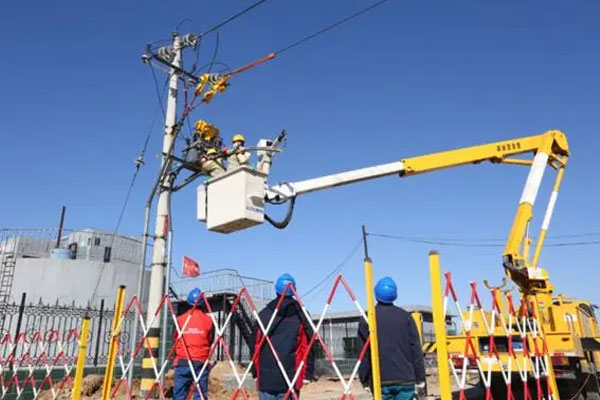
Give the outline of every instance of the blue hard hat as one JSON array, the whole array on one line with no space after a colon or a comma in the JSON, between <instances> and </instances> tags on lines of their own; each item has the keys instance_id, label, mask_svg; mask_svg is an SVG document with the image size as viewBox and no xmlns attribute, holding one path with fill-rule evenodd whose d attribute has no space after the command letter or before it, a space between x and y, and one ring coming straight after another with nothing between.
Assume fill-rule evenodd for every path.
<instances>
[{"instance_id":1,"label":"blue hard hat","mask_svg":"<svg viewBox=\"0 0 600 400\"><path fill-rule=\"evenodd\" d=\"M284 273L279 277L275 283L275 290L277 295L281 295L284 291L289 282L295 289L296 283L293 277L288 273ZM285 294L286 297L290 297L293 296L293 291L289 287Z\"/></svg>"},{"instance_id":2,"label":"blue hard hat","mask_svg":"<svg viewBox=\"0 0 600 400\"><path fill-rule=\"evenodd\" d=\"M187 303L192 306L196 305L198 307L202 304L204 300L202 296L202 291L198 288L193 288L189 293L187 299ZM199 296L201 298L198 300Z\"/></svg>"},{"instance_id":3,"label":"blue hard hat","mask_svg":"<svg viewBox=\"0 0 600 400\"><path fill-rule=\"evenodd\" d=\"M396 300L397 296L397 287L395 281L390 277L384 277L378 281L376 285L374 290L377 301L383 303L392 303Z\"/></svg>"}]
</instances>

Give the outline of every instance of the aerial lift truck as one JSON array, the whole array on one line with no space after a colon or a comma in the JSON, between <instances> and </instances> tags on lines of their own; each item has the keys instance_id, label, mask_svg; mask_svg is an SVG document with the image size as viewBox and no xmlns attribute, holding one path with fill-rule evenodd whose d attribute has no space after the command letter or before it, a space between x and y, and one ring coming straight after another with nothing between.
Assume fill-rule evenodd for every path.
<instances>
[{"instance_id":1,"label":"aerial lift truck","mask_svg":"<svg viewBox=\"0 0 600 400\"><path fill-rule=\"evenodd\" d=\"M289 223L297 196L340 186L395 175L402 178L434 171L485 162L528 166L529 172L502 256L502 263L506 276L516 284L522 296L530 303L538 305L543 328L562 400L569 400L574 397L600 400L600 334L593 307L589 302L556 295L546 270L537 265L553 212L569 155L569 149L566 135L556 129L542 134L413 157L393 162L305 180L269 186L268 178L273 159L285 134L272 141L263 139L259 143L258 162L255 168L244 166L208 181L198 187L198 219L206 223L208 230L223 233L230 233L261 224L266 220L280 229ZM537 195L547 166L556 170L556 178L533 254L530 259L531 240L528 234ZM288 216L282 221L274 221L265 212L265 205L289 203ZM459 335L449 336L450 350L464 347L464 338ZM485 346L487 333L482 330L472 332L477 346Z\"/></svg>"}]
</instances>

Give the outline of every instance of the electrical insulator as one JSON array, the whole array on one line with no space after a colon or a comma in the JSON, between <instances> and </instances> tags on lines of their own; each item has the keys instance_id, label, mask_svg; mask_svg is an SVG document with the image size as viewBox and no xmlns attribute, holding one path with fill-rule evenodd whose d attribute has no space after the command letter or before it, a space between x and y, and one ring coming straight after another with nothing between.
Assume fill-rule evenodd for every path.
<instances>
[{"instance_id":1,"label":"electrical insulator","mask_svg":"<svg viewBox=\"0 0 600 400\"><path fill-rule=\"evenodd\" d=\"M203 92L204 88L208 85L212 86L218 82L221 76L218 74L204 74L200 77L195 93L198 96Z\"/></svg>"},{"instance_id":2,"label":"electrical insulator","mask_svg":"<svg viewBox=\"0 0 600 400\"><path fill-rule=\"evenodd\" d=\"M184 47L191 47L196 45L198 37L197 36L197 35L190 33L188 33L182 37L181 41Z\"/></svg>"},{"instance_id":3,"label":"electrical insulator","mask_svg":"<svg viewBox=\"0 0 600 400\"><path fill-rule=\"evenodd\" d=\"M141 155L136 158L135 162L136 166L136 169L139 169L140 167L145 165L145 162L143 152Z\"/></svg>"},{"instance_id":4,"label":"electrical insulator","mask_svg":"<svg viewBox=\"0 0 600 400\"><path fill-rule=\"evenodd\" d=\"M230 75L210 74L205 74L201 76L197 87L195 93L198 96L202 94L202 93L208 84L210 86L210 90L206 91L203 96L203 101L208 104L212 99L216 93L220 93L224 92L227 88Z\"/></svg>"},{"instance_id":5,"label":"electrical insulator","mask_svg":"<svg viewBox=\"0 0 600 400\"><path fill-rule=\"evenodd\" d=\"M208 104L211 101L215 94L215 91L211 90L206 92L205 92L203 96L203 101Z\"/></svg>"},{"instance_id":6,"label":"electrical insulator","mask_svg":"<svg viewBox=\"0 0 600 400\"><path fill-rule=\"evenodd\" d=\"M151 53L152 49L151 48L151 44L147 44L145 50L145 52L141 57L143 63L147 63L149 62L151 57Z\"/></svg>"},{"instance_id":7,"label":"electrical insulator","mask_svg":"<svg viewBox=\"0 0 600 400\"><path fill-rule=\"evenodd\" d=\"M158 49L157 53L159 57L165 60L172 61L175 55L175 51L173 47L174 46L163 46Z\"/></svg>"},{"instance_id":8,"label":"electrical insulator","mask_svg":"<svg viewBox=\"0 0 600 400\"><path fill-rule=\"evenodd\" d=\"M220 93L224 92L227 88L228 84L228 80L230 79L230 75L223 75L225 76L220 76L218 80L211 85L211 90Z\"/></svg>"}]
</instances>

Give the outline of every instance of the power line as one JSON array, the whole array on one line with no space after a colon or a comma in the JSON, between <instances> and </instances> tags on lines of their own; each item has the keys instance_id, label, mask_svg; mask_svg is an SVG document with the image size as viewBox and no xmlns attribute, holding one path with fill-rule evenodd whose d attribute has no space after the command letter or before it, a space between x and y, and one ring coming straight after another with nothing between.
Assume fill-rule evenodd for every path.
<instances>
[{"instance_id":1,"label":"power line","mask_svg":"<svg viewBox=\"0 0 600 400\"><path fill-rule=\"evenodd\" d=\"M133 188L140 169L141 164L137 164L129 186L123 203L120 211L119 216L111 237L110 246L111 250L113 246L115 238L121 223ZM103 263L102 267L98 276L96 280L93 292L91 298L91 303L93 303L98 290L101 279L106 263Z\"/></svg>"},{"instance_id":2,"label":"power line","mask_svg":"<svg viewBox=\"0 0 600 400\"><path fill-rule=\"evenodd\" d=\"M591 232L587 233L570 234L560 235L553 235L547 237L549 238L572 238L585 237L600 236L600 232Z\"/></svg>"},{"instance_id":3,"label":"power line","mask_svg":"<svg viewBox=\"0 0 600 400\"><path fill-rule=\"evenodd\" d=\"M210 33L219 29L225 25L229 23L260 5L264 3L269 0L260 0L245 9L231 16L225 20L200 34L199 37L200 38Z\"/></svg>"},{"instance_id":4,"label":"power line","mask_svg":"<svg viewBox=\"0 0 600 400\"><path fill-rule=\"evenodd\" d=\"M474 242L455 241L447 240L441 240L434 238L427 238L411 236L395 235L369 232L369 236L379 237L404 241L408 242L443 246L454 247L480 247L493 248L504 247L504 243L486 243L474 241ZM548 243L543 246L547 247L567 247L572 246L595 245L600 244L600 240L588 240L590 241L567 242ZM570 235L566 237L578 237L596 235L593 233L588 234Z\"/></svg>"},{"instance_id":5,"label":"power line","mask_svg":"<svg viewBox=\"0 0 600 400\"><path fill-rule=\"evenodd\" d=\"M369 232L368 234L369 236L386 238L387 239L394 239L409 242L425 244L441 245L445 246L466 247L501 247L503 244L487 243L475 243L446 241L434 239L427 239L419 237L404 236L387 234L375 233Z\"/></svg>"},{"instance_id":6,"label":"power line","mask_svg":"<svg viewBox=\"0 0 600 400\"><path fill-rule=\"evenodd\" d=\"M597 241L582 241L578 242L558 243L553 243L547 244L544 246L549 247L563 247L576 246L593 245L600 244L600 240L595 240Z\"/></svg>"},{"instance_id":7,"label":"power line","mask_svg":"<svg viewBox=\"0 0 600 400\"><path fill-rule=\"evenodd\" d=\"M381 0L373 4L324 28L290 44L285 46L278 50L270 53L266 56L247 65L229 72L232 75L242 72L268 61L275 59L278 55L291 49L333 29L385 3L390 0Z\"/></svg>"},{"instance_id":8,"label":"power line","mask_svg":"<svg viewBox=\"0 0 600 400\"><path fill-rule=\"evenodd\" d=\"M178 31L184 23L188 23L195 27L198 25L195 21L187 17L186 17L179 22L175 29L175 31Z\"/></svg>"},{"instance_id":9,"label":"power line","mask_svg":"<svg viewBox=\"0 0 600 400\"><path fill-rule=\"evenodd\" d=\"M159 88L158 81L153 67L150 62L148 64L151 71L155 88L157 96L159 101L160 109L162 111L163 117L167 118L166 117L166 115L162 101L163 96ZM166 82L168 82L168 79L165 83L165 89L166 87ZM163 89L163 93L164 95L164 87Z\"/></svg>"},{"instance_id":10,"label":"power line","mask_svg":"<svg viewBox=\"0 0 600 400\"><path fill-rule=\"evenodd\" d=\"M111 247L119 228L135 182L141 167L144 163L144 157L153 130L159 113L155 112L148 131L141 151L139 156L136 160L136 167L134 172L123 203L121 209L117 222L113 231L111 242ZM158 106L164 114L163 101L164 94L167 86L168 80L165 81L162 92L160 91L153 68L151 67L153 78L156 86L157 94L157 100Z\"/></svg>"},{"instance_id":11,"label":"power line","mask_svg":"<svg viewBox=\"0 0 600 400\"><path fill-rule=\"evenodd\" d=\"M207 73L210 73L214 65L217 54L218 54L219 48L220 37L218 32L216 32L216 40L214 49L212 57L208 67Z\"/></svg>"},{"instance_id":12,"label":"power line","mask_svg":"<svg viewBox=\"0 0 600 400\"><path fill-rule=\"evenodd\" d=\"M334 275L339 272L344 268L351 258L361 246L362 242L362 237L353 247L351 250L338 265L331 270L328 274L315 285L301 296L306 299L308 295L324 284L326 282ZM314 294L316 295L320 293L320 291Z\"/></svg>"},{"instance_id":13,"label":"power line","mask_svg":"<svg viewBox=\"0 0 600 400\"><path fill-rule=\"evenodd\" d=\"M154 116L152 120L139 156L136 160L136 166L119 213L119 215L111 237L110 246L112 248L126 209L129 200L138 175L142 165L144 164L144 156L159 113L154 111ZM155 85L157 96L157 108L160 108L164 115L163 99L167 85L168 79L165 82L162 92L160 90L157 79L152 66L150 67ZM91 299L92 304L95 299L101 278L106 264L103 264L95 284Z\"/></svg>"},{"instance_id":14,"label":"power line","mask_svg":"<svg viewBox=\"0 0 600 400\"><path fill-rule=\"evenodd\" d=\"M366 13L371 10L385 3L390 0L381 0L359 11L336 22L324 28L290 44L274 52L278 55L295 47L310 40L335 28L361 15Z\"/></svg>"},{"instance_id":15,"label":"power line","mask_svg":"<svg viewBox=\"0 0 600 400\"><path fill-rule=\"evenodd\" d=\"M451 241L462 241L493 242L500 242L505 243L506 237L499 236L493 237L471 237L449 236L437 236L419 235L409 236L409 237L414 238L426 240ZM593 237L600 236L600 232L590 232L586 233L565 234L559 235L548 235L547 237L549 240L570 238Z\"/></svg>"}]
</instances>

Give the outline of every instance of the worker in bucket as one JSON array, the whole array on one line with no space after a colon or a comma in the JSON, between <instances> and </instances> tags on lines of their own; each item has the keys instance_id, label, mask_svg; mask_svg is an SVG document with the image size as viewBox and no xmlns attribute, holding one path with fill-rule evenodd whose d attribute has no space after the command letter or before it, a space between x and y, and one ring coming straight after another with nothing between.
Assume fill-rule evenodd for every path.
<instances>
[{"instance_id":1,"label":"worker in bucket","mask_svg":"<svg viewBox=\"0 0 600 400\"><path fill-rule=\"evenodd\" d=\"M174 333L175 358L173 362L174 370L173 400L185 400L191 388L194 394L194 400L208 399L208 387L210 368L209 362L210 349L214 339L214 327L212 319L201 309L205 299L200 288L194 288L188 293L187 303L191 308L177 318L177 323L182 333L181 339L176 329ZM197 378L202 371L197 386L194 382L194 374ZM199 389L203 393L200 397Z\"/></svg>"},{"instance_id":2,"label":"worker in bucket","mask_svg":"<svg viewBox=\"0 0 600 400\"><path fill-rule=\"evenodd\" d=\"M397 295L397 287L393 279L389 277L385 277L378 281L374 289L375 297L377 301L376 310L377 332L378 336L382 400L412 400L417 394L417 398L423 398L425 394L425 373L424 360L417 327L411 315L403 309L394 305ZM362 385L372 390L372 377L370 351L367 351L365 358L360 365L359 374ZM369 331L367 323L361 319L358 330L359 346L359 352L369 337Z\"/></svg>"},{"instance_id":3,"label":"worker in bucket","mask_svg":"<svg viewBox=\"0 0 600 400\"><path fill-rule=\"evenodd\" d=\"M227 166L227 170L229 171L248 164L250 157L250 152L244 149L245 137L241 134L235 134L232 139L232 149L228 151Z\"/></svg>"},{"instance_id":4,"label":"worker in bucket","mask_svg":"<svg viewBox=\"0 0 600 400\"><path fill-rule=\"evenodd\" d=\"M219 176L225 173L225 169L223 165L223 157L220 153L216 148L209 148L205 154L201 155L200 162L203 173L207 175L212 178Z\"/></svg>"},{"instance_id":5,"label":"worker in bucket","mask_svg":"<svg viewBox=\"0 0 600 400\"><path fill-rule=\"evenodd\" d=\"M255 327L255 340L254 345L251 349L255 364L253 371L259 394L259 400L277 400L284 399L289 388L278 364L277 359L278 358L290 382L298 371L299 375L293 387L298 399L303 383L314 380L314 357L311 351L308 355L308 345L312 331L299 303L294 297L296 285L294 278L287 272L278 278L275 284L275 290L278 296L268 304L259 314L263 327L267 327L274 314L274 319L267 334L277 354L276 359L267 341L262 339L264 334L259 326ZM292 399L291 393L287 398Z\"/></svg>"}]
</instances>

